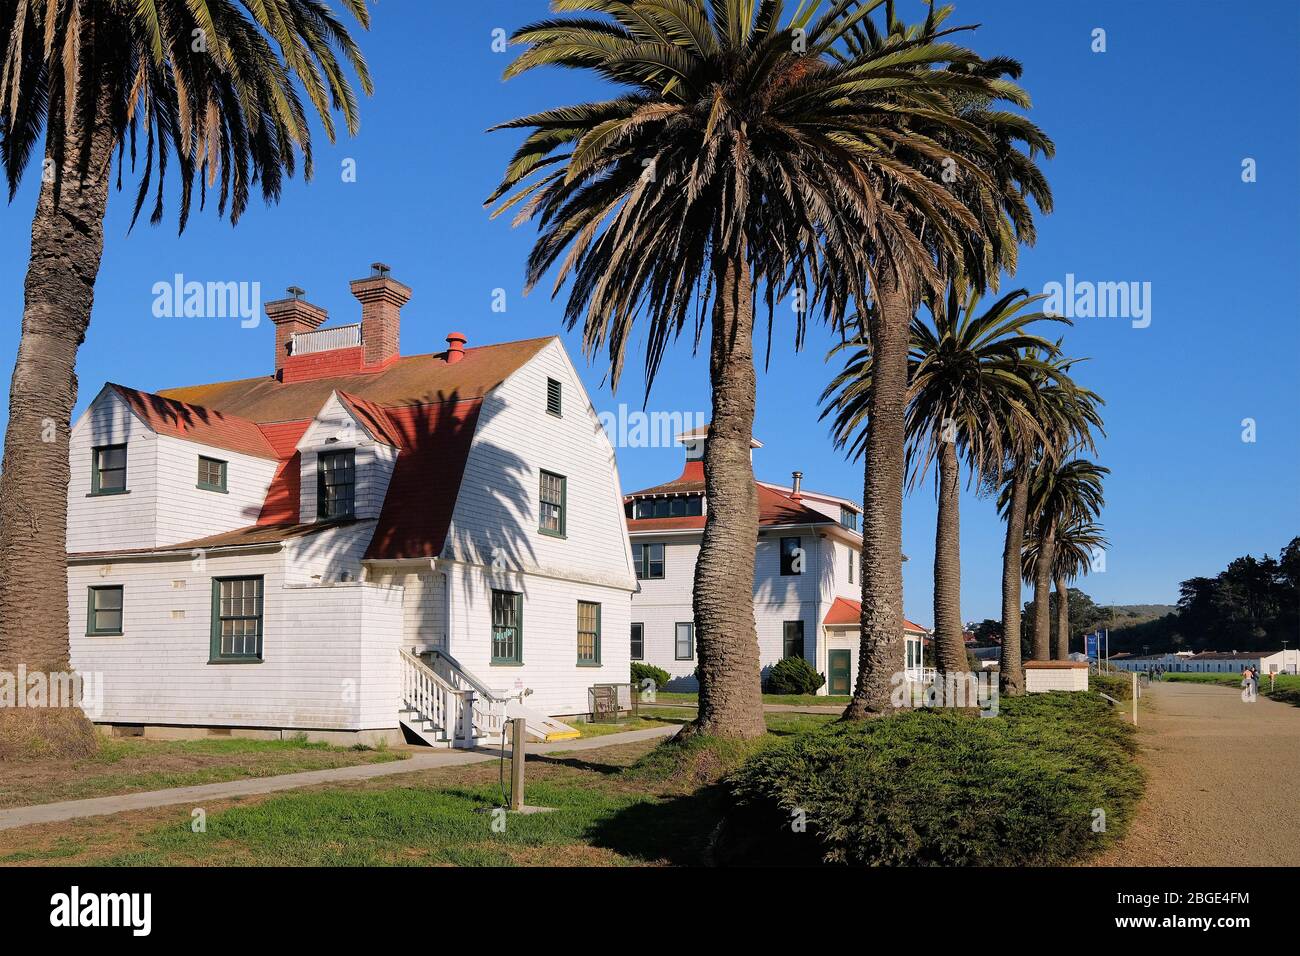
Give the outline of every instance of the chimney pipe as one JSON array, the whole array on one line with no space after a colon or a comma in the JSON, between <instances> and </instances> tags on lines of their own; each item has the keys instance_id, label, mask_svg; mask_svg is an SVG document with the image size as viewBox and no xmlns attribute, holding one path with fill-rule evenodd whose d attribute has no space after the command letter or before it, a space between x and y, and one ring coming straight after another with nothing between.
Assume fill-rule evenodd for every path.
<instances>
[{"instance_id":1,"label":"chimney pipe","mask_svg":"<svg viewBox=\"0 0 1300 956\"><path fill-rule=\"evenodd\" d=\"M446 354L446 364L456 364L464 358L465 351L464 346L467 341L467 337L463 333L457 332L452 332L445 338L448 344L448 348Z\"/></svg>"},{"instance_id":2,"label":"chimney pipe","mask_svg":"<svg viewBox=\"0 0 1300 956\"><path fill-rule=\"evenodd\" d=\"M391 278L391 270L385 263L372 263L370 276L352 281L350 285L352 293L362 304L362 335L364 367L369 369L385 367L400 355L400 310L411 299L412 289Z\"/></svg>"},{"instance_id":3,"label":"chimney pipe","mask_svg":"<svg viewBox=\"0 0 1300 956\"><path fill-rule=\"evenodd\" d=\"M265 311L276 330L274 371L279 378L287 357L291 354L293 335L312 331L320 327L328 317L326 310L313 305L305 299L305 290L295 285L287 288L288 298L265 303Z\"/></svg>"},{"instance_id":4,"label":"chimney pipe","mask_svg":"<svg viewBox=\"0 0 1300 956\"><path fill-rule=\"evenodd\" d=\"M803 475L802 471L794 471L792 474L792 493L791 497L795 499L801 499L801 486Z\"/></svg>"}]
</instances>

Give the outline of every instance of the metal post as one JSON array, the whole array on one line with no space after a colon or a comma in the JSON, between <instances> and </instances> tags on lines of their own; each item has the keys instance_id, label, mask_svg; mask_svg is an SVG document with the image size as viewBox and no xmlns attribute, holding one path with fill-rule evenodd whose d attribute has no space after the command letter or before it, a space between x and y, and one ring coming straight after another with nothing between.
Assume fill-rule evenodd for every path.
<instances>
[{"instance_id":1,"label":"metal post","mask_svg":"<svg viewBox=\"0 0 1300 956\"><path fill-rule=\"evenodd\" d=\"M511 722L513 730L512 737L512 767L511 810L520 811L524 805L525 761L525 736L526 718L513 718Z\"/></svg>"},{"instance_id":2,"label":"metal post","mask_svg":"<svg viewBox=\"0 0 1300 956\"><path fill-rule=\"evenodd\" d=\"M1138 676L1136 671L1131 672L1132 712L1132 721L1135 726L1138 722Z\"/></svg>"}]
</instances>

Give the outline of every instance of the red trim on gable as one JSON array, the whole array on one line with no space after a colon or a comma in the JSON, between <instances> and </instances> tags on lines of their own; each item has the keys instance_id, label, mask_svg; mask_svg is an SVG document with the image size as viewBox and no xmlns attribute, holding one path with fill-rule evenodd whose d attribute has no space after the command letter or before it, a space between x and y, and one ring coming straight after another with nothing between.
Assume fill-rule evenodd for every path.
<instances>
[{"instance_id":1,"label":"red trim on gable","mask_svg":"<svg viewBox=\"0 0 1300 956\"><path fill-rule=\"evenodd\" d=\"M364 558L378 560L404 558L439 557L443 550L477 423L481 399L436 404L384 408L400 447L374 535Z\"/></svg>"},{"instance_id":2,"label":"red trim on gable","mask_svg":"<svg viewBox=\"0 0 1300 956\"><path fill-rule=\"evenodd\" d=\"M861 602L837 596L823 619L823 625L832 626L855 626L860 624L861 616ZM921 634L928 633L926 629L904 618L904 630Z\"/></svg>"},{"instance_id":3,"label":"red trim on gable","mask_svg":"<svg viewBox=\"0 0 1300 956\"><path fill-rule=\"evenodd\" d=\"M339 390L338 396L348 410L357 420L376 440L397 448L401 448L401 438L399 432L383 406Z\"/></svg>"},{"instance_id":4,"label":"red trim on gable","mask_svg":"<svg viewBox=\"0 0 1300 956\"><path fill-rule=\"evenodd\" d=\"M312 421L305 421L276 423L260 426L262 433L280 458L280 462L267 493L257 524L262 525L295 524L299 522L301 506L300 495L300 479L301 457L295 448Z\"/></svg>"}]
</instances>

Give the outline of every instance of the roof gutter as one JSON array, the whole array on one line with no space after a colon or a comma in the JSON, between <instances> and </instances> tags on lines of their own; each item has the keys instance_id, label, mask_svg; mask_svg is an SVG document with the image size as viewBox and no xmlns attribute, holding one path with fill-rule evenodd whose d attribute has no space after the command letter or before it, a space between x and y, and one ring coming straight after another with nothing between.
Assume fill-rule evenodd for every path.
<instances>
[{"instance_id":1,"label":"roof gutter","mask_svg":"<svg viewBox=\"0 0 1300 956\"><path fill-rule=\"evenodd\" d=\"M192 558L197 551L204 554L225 553L254 553L263 551L272 553L285 549L286 541L230 545L202 548L171 549L148 551L131 551L96 553L91 554L83 553L67 555L68 564L98 564L113 560L126 560L152 558Z\"/></svg>"}]
</instances>

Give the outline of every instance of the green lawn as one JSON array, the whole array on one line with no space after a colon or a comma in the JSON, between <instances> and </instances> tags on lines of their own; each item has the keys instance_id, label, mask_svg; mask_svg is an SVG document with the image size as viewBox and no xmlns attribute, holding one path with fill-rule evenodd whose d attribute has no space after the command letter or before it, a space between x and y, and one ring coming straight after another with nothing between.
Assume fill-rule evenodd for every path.
<instances>
[{"instance_id":1,"label":"green lawn","mask_svg":"<svg viewBox=\"0 0 1300 956\"><path fill-rule=\"evenodd\" d=\"M762 694L764 704L774 704L798 706L846 706L852 698L848 696L834 696ZM695 706L698 702L698 695L694 693L659 691L656 696L657 703L680 703Z\"/></svg>"},{"instance_id":2,"label":"green lawn","mask_svg":"<svg viewBox=\"0 0 1300 956\"><path fill-rule=\"evenodd\" d=\"M188 741L157 741L138 738L100 738L98 752L91 758L72 761L7 761L0 764L0 808L22 806L135 792L229 781L239 779L404 759L406 753L382 750L343 748L297 739L267 741L235 738L212 738Z\"/></svg>"},{"instance_id":3,"label":"green lawn","mask_svg":"<svg viewBox=\"0 0 1300 956\"><path fill-rule=\"evenodd\" d=\"M1274 689L1270 691L1270 681L1266 674L1259 681L1259 694L1296 706L1300 706L1300 675L1277 675ZM1241 677L1239 673L1190 673L1174 672L1164 674L1164 680L1178 682L1204 683L1241 688Z\"/></svg>"}]
</instances>

